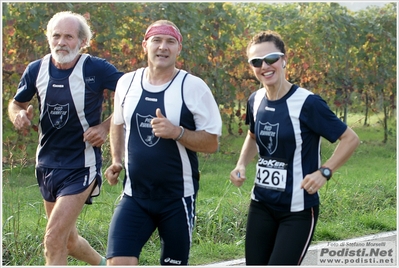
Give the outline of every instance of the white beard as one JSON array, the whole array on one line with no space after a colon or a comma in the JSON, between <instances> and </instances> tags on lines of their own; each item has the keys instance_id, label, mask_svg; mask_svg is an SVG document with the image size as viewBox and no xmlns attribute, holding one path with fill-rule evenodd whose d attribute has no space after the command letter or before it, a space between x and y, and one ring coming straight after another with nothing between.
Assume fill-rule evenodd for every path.
<instances>
[{"instance_id":1,"label":"white beard","mask_svg":"<svg viewBox=\"0 0 399 268\"><path fill-rule=\"evenodd\" d=\"M69 51L67 52L70 52L65 55L62 54L62 51L61 53L57 53L57 49L58 50L62 48L60 47L51 47L51 52L52 56L57 63L63 64L68 63L73 61L79 53L80 51L80 44L79 44L73 49L72 50L66 47L61 49Z\"/></svg>"}]
</instances>

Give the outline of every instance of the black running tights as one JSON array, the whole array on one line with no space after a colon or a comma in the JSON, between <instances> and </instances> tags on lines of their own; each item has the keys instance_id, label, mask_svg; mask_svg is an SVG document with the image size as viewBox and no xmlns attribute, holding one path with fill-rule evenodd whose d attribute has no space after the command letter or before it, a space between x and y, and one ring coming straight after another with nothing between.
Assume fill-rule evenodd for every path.
<instances>
[{"instance_id":1,"label":"black running tights","mask_svg":"<svg viewBox=\"0 0 399 268\"><path fill-rule=\"evenodd\" d=\"M317 221L320 207L316 206L299 212L284 212L274 210L264 204L251 200L248 216L245 247L246 265L300 265L307 251L312 239Z\"/></svg>"}]
</instances>

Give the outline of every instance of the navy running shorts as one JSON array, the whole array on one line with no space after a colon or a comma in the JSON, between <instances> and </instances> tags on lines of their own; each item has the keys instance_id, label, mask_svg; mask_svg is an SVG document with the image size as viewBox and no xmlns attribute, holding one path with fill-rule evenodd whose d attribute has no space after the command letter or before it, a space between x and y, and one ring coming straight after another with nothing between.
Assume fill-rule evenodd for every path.
<instances>
[{"instance_id":1,"label":"navy running shorts","mask_svg":"<svg viewBox=\"0 0 399 268\"><path fill-rule=\"evenodd\" d=\"M40 191L44 199L49 202L55 202L58 197L78 194L86 190L95 179L95 185L91 194L87 199L86 204L91 204L92 202L91 198L99 195L102 182L101 165L100 165L90 167L77 169L57 169L40 167L36 167L36 176Z\"/></svg>"},{"instance_id":2,"label":"navy running shorts","mask_svg":"<svg viewBox=\"0 0 399 268\"><path fill-rule=\"evenodd\" d=\"M195 195L189 197L173 199L143 199L124 195L120 202L115 209L110 225L108 236L107 254L106 258L121 257L126 256L139 258L142 248L157 228L161 241L161 248L160 265L188 265L189 251L191 246L195 212Z\"/></svg>"}]
</instances>

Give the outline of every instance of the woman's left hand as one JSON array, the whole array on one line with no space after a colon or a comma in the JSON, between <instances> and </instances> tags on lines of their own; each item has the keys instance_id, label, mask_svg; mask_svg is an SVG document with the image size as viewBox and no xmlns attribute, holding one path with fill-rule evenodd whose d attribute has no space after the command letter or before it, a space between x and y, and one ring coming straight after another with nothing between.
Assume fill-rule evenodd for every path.
<instances>
[{"instance_id":1,"label":"woman's left hand","mask_svg":"<svg viewBox=\"0 0 399 268\"><path fill-rule=\"evenodd\" d=\"M307 190L306 191L310 194L315 194L327 181L327 179L323 176L319 170L318 170L314 172L305 176L305 177L301 183L301 189Z\"/></svg>"}]
</instances>

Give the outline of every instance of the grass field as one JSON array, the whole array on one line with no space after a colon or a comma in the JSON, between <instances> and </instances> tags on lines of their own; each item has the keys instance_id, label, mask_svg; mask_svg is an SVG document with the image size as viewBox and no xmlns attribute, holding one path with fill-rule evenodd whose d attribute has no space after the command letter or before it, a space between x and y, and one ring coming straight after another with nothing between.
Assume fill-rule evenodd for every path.
<instances>
[{"instance_id":1,"label":"grass field","mask_svg":"<svg viewBox=\"0 0 399 268\"><path fill-rule=\"evenodd\" d=\"M332 241L387 231L396 230L397 209L396 132L396 120L391 122L391 132L388 143L383 144L383 131L378 117L371 118L370 126L363 126L359 116L354 115L348 118L348 123L357 133L361 140L361 144L350 160L334 174L333 179L320 191L321 201L319 221L317 226L313 243L324 241ZM201 181L197 202L197 215L190 260L192 266L244 257L244 247L246 216L252 185L250 178L240 189L229 182L229 173L234 167L240 151L244 136L232 136L224 135L221 140L220 152L211 155L200 154ZM2 192L3 203L2 232L3 265L44 265L42 241L46 220L41 197L35 179L33 166L22 168L17 166L3 169ZM96 198L93 205L85 207L78 221L78 230L101 254L105 254L109 222L122 190L121 184L112 187L105 183L100 196ZM140 260L140 265L159 265L159 236L155 233L143 250ZM336 145L323 141L322 146L322 155L325 159L332 154ZM247 178L254 177L255 160L247 167ZM86 265L71 258L69 265ZM104 153L108 153L105 148Z\"/></svg>"}]
</instances>

